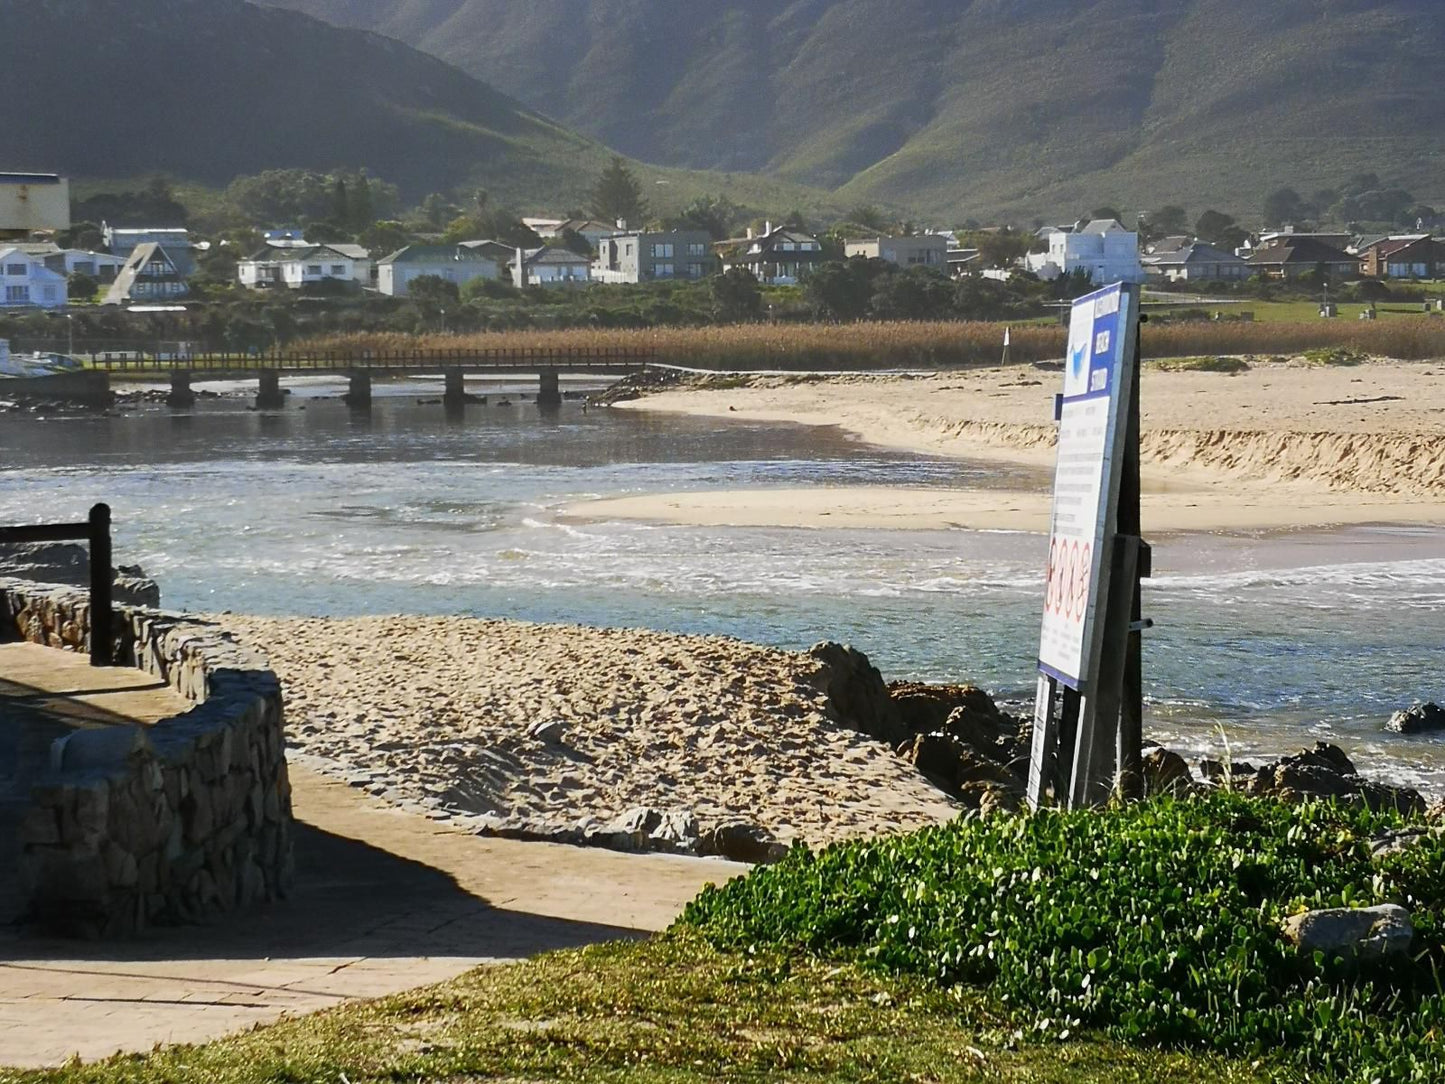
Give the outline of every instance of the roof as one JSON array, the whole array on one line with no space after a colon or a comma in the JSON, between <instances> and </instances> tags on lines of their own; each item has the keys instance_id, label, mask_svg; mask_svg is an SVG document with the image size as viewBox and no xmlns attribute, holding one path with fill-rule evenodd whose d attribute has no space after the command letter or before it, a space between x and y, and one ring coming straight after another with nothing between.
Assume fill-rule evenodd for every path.
<instances>
[{"instance_id":1,"label":"roof","mask_svg":"<svg viewBox=\"0 0 1445 1084\"><path fill-rule=\"evenodd\" d=\"M1306 235L1284 235L1257 248L1246 261L1253 265L1343 263L1358 263L1357 259L1346 252Z\"/></svg>"},{"instance_id":2,"label":"roof","mask_svg":"<svg viewBox=\"0 0 1445 1084\"><path fill-rule=\"evenodd\" d=\"M0 260L13 255L23 256L29 262L43 268L42 255L28 251L25 244L11 244L0 247Z\"/></svg>"},{"instance_id":3,"label":"roof","mask_svg":"<svg viewBox=\"0 0 1445 1084\"><path fill-rule=\"evenodd\" d=\"M169 264L174 274L175 263L157 242L146 242L137 246L131 253L108 289L103 301L108 304L120 303L128 298L141 269L158 255Z\"/></svg>"},{"instance_id":4,"label":"roof","mask_svg":"<svg viewBox=\"0 0 1445 1084\"><path fill-rule=\"evenodd\" d=\"M1146 259L1152 266L1180 266L1193 263L1225 263L1243 266L1247 261L1232 252L1205 242L1193 242L1178 250L1151 253Z\"/></svg>"},{"instance_id":5,"label":"roof","mask_svg":"<svg viewBox=\"0 0 1445 1084\"><path fill-rule=\"evenodd\" d=\"M1392 255L1419 243L1433 240L1429 234L1418 234L1404 236L1388 237L1375 242L1366 248L1365 253L1374 248L1378 257L1384 257Z\"/></svg>"},{"instance_id":6,"label":"roof","mask_svg":"<svg viewBox=\"0 0 1445 1084\"><path fill-rule=\"evenodd\" d=\"M11 172L2 172L0 176L0 183L11 184L46 185L57 185L63 182L63 178L57 174Z\"/></svg>"},{"instance_id":7,"label":"roof","mask_svg":"<svg viewBox=\"0 0 1445 1084\"><path fill-rule=\"evenodd\" d=\"M460 246L481 253L488 254L494 257L503 257L509 261L515 259L517 248L495 240L486 239L459 242Z\"/></svg>"},{"instance_id":8,"label":"roof","mask_svg":"<svg viewBox=\"0 0 1445 1084\"><path fill-rule=\"evenodd\" d=\"M1146 253L1153 255L1162 255L1179 252L1188 248L1196 242L1190 237L1186 235L1174 235L1162 238L1149 244L1146 248Z\"/></svg>"},{"instance_id":9,"label":"roof","mask_svg":"<svg viewBox=\"0 0 1445 1084\"><path fill-rule=\"evenodd\" d=\"M310 259L323 258L328 254L349 259L364 259L369 257L367 250L355 245L326 244L301 247L291 244L269 244L261 251L247 258L246 262L275 262L280 263L303 262ZM353 255L358 251L361 255Z\"/></svg>"},{"instance_id":10,"label":"roof","mask_svg":"<svg viewBox=\"0 0 1445 1084\"><path fill-rule=\"evenodd\" d=\"M581 255L559 246L551 246L538 249L527 249L523 260L526 265L549 264L583 264L590 267L591 257Z\"/></svg>"},{"instance_id":11,"label":"roof","mask_svg":"<svg viewBox=\"0 0 1445 1084\"><path fill-rule=\"evenodd\" d=\"M454 245L408 245L378 261L378 265L411 264L444 264L450 262L479 262L490 259L490 256L466 244Z\"/></svg>"},{"instance_id":12,"label":"roof","mask_svg":"<svg viewBox=\"0 0 1445 1084\"><path fill-rule=\"evenodd\" d=\"M1076 232L1087 233L1130 232L1116 219L1096 219L1088 222Z\"/></svg>"}]
</instances>

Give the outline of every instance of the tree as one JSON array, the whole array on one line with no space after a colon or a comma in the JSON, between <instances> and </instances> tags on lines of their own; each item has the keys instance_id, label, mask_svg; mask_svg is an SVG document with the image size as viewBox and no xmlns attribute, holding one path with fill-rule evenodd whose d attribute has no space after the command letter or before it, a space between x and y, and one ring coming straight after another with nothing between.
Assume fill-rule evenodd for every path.
<instances>
[{"instance_id":1,"label":"tree","mask_svg":"<svg viewBox=\"0 0 1445 1084\"><path fill-rule=\"evenodd\" d=\"M646 205L643 199L641 185L622 156L614 156L599 177L592 193L591 212L598 219L609 222L623 220L634 226L641 227L646 214Z\"/></svg>"},{"instance_id":2,"label":"tree","mask_svg":"<svg viewBox=\"0 0 1445 1084\"><path fill-rule=\"evenodd\" d=\"M348 225L351 221L352 211L345 179L339 176L334 179L332 190L332 204L330 218L332 222L341 227Z\"/></svg>"},{"instance_id":3,"label":"tree","mask_svg":"<svg viewBox=\"0 0 1445 1084\"><path fill-rule=\"evenodd\" d=\"M844 224L855 224L875 233L886 233L890 227L886 216L875 206L870 204L856 206L848 212L844 220Z\"/></svg>"},{"instance_id":4,"label":"tree","mask_svg":"<svg viewBox=\"0 0 1445 1084\"><path fill-rule=\"evenodd\" d=\"M449 200L439 193L431 193L423 199L419 209L421 216L427 224L437 229L441 228L458 215L458 208Z\"/></svg>"},{"instance_id":5,"label":"tree","mask_svg":"<svg viewBox=\"0 0 1445 1084\"><path fill-rule=\"evenodd\" d=\"M576 254L589 257L595 256L595 251L588 239L573 229L565 229L549 243L559 247L563 247Z\"/></svg>"},{"instance_id":6,"label":"tree","mask_svg":"<svg viewBox=\"0 0 1445 1084\"><path fill-rule=\"evenodd\" d=\"M669 220L668 225L675 229L692 229L705 230L715 240L723 240L730 236L734 225L744 217L745 211L725 196L710 196L704 195L695 199Z\"/></svg>"},{"instance_id":7,"label":"tree","mask_svg":"<svg viewBox=\"0 0 1445 1084\"><path fill-rule=\"evenodd\" d=\"M1016 233L1010 227L995 231L983 232L969 238L978 248L983 266L987 268L1005 268L1010 266L1029 252L1033 239L1031 235Z\"/></svg>"},{"instance_id":8,"label":"tree","mask_svg":"<svg viewBox=\"0 0 1445 1084\"><path fill-rule=\"evenodd\" d=\"M1122 218L1121 213L1115 208L1108 205L1094 209L1090 213L1089 218L1092 220L1107 220L1111 219L1118 220Z\"/></svg>"},{"instance_id":9,"label":"tree","mask_svg":"<svg viewBox=\"0 0 1445 1084\"><path fill-rule=\"evenodd\" d=\"M902 320L940 319L948 315L953 305L955 292L952 283L944 273L933 268L919 266L877 276L869 306L871 314L879 319Z\"/></svg>"},{"instance_id":10,"label":"tree","mask_svg":"<svg viewBox=\"0 0 1445 1084\"><path fill-rule=\"evenodd\" d=\"M817 265L803 282L803 295L818 317L842 321L853 321L861 319L867 314L877 278L881 275L896 272L894 265L878 259L851 259L843 261L830 261Z\"/></svg>"},{"instance_id":11,"label":"tree","mask_svg":"<svg viewBox=\"0 0 1445 1084\"><path fill-rule=\"evenodd\" d=\"M93 276L82 272L72 272L67 277L68 298L73 303L93 300L100 287L99 280Z\"/></svg>"},{"instance_id":12,"label":"tree","mask_svg":"<svg viewBox=\"0 0 1445 1084\"><path fill-rule=\"evenodd\" d=\"M711 286L714 316L722 322L740 322L755 319L760 315L762 309L761 290L757 280L747 268L735 267L711 279Z\"/></svg>"},{"instance_id":13,"label":"tree","mask_svg":"<svg viewBox=\"0 0 1445 1084\"><path fill-rule=\"evenodd\" d=\"M1275 227L1297 223L1306 219L1306 203L1295 189L1288 187L1282 187L1271 192L1265 199L1263 209L1264 223L1266 227Z\"/></svg>"},{"instance_id":14,"label":"tree","mask_svg":"<svg viewBox=\"0 0 1445 1084\"><path fill-rule=\"evenodd\" d=\"M355 179L351 193L349 216L345 221L355 230L363 229L373 221L373 199L370 181L364 170Z\"/></svg>"},{"instance_id":15,"label":"tree","mask_svg":"<svg viewBox=\"0 0 1445 1084\"><path fill-rule=\"evenodd\" d=\"M1187 211L1182 206L1168 204L1142 217L1140 233L1145 233L1145 223L1150 239L1183 234L1188 230Z\"/></svg>"},{"instance_id":16,"label":"tree","mask_svg":"<svg viewBox=\"0 0 1445 1084\"><path fill-rule=\"evenodd\" d=\"M375 221L358 235L358 242L378 257L394 252L414 241L411 233L400 221Z\"/></svg>"},{"instance_id":17,"label":"tree","mask_svg":"<svg viewBox=\"0 0 1445 1084\"><path fill-rule=\"evenodd\" d=\"M1227 250L1232 250L1241 246L1248 238L1247 232L1237 224L1233 217L1213 209L1202 212L1194 227L1194 234L1201 240Z\"/></svg>"}]
</instances>

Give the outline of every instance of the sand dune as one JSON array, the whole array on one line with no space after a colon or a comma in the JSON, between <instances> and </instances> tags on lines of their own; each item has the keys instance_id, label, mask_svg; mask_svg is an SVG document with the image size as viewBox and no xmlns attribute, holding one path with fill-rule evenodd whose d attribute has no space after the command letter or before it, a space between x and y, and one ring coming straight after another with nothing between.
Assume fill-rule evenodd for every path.
<instances>
[{"instance_id":1,"label":"sand dune","mask_svg":"<svg viewBox=\"0 0 1445 1084\"><path fill-rule=\"evenodd\" d=\"M1153 530L1307 526L1377 522L1445 522L1445 371L1439 363L1377 362L1339 368L1270 361L1238 375L1147 368L1141 386L1145 526ZM797 491L739 495L670 494L581 504L567 510L577 516L763 525L974 526L1043 529L1053 451L1052 400L1061 383L1060 373L1031 365L920 376L850 374L823 380L781 376L758 377L745 387L692 387L646 396L621 408L839 427L871 444L922 453L1023 464L1039 469L1036 484L1024 491L991 489L949 490L826 490L811 499ZM837 508L819 507L834 498Z\"/></svg>"}]
</instances>

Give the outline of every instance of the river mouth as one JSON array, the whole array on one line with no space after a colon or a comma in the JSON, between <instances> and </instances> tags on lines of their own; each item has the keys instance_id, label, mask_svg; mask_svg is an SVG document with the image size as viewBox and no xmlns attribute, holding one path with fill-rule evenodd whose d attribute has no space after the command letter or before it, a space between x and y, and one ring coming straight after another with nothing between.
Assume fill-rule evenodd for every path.
<instances>
[{"instance_id":1,"label":"river mouth","mask_svg":"<svg viewBox=\"0 0 1445 1084\"><path fill-rule=\"evenodd\" d=\"M118 563L139 563L160 580L166 606L282 615L457 614L723 634L794 649L827 638L853 642L891 678L976 681L1005 698L1025 699L1032 688L1045 544L1039 535L1003 530L896 530L699 527L567 519L564 508L587 498L659 492L814 486L1024 487L1048 484L1036 470L870 449L832 429L583 408L573 400L549 414L520 399L536 390L522 379L468 385L490 401L448 414L426 381L387 386L364 415L333 399L341 387L308 382L279 413L256 413L240 398L204 399L184 414L149 405L115 417L0 417L0 523L74 517L98 499L114 508ZM1383 525L1343 529L1172 534L1156 537L1155 576L1145 587L1147 734L1184 750L1248 759L1285 752L1315 740L1337 741L1366 769L1445 793L1445 738L1387 736L1380 727L1391 712L1418 699L1445 699L1440 645L1445 642L1445 529Z\"/></svg>"}]
</instances>

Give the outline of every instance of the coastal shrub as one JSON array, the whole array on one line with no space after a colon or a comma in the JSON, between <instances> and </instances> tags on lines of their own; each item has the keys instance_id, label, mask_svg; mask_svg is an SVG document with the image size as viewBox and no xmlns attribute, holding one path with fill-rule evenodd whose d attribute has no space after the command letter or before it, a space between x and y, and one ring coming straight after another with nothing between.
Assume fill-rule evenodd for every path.
<instances>
[{"instance_id":1,"label":"coastal shrub","mask_svg":"<svg viewBox=\"0 0 1445 1084\"><path fill-rule=\"evenodd\" d=\"M1150 364L1157 369L1164 371L1194 371L1233 374L1248 371L1250 366L1244 359L1224 356L1204 356L1196 357L1153 359Z\"/></svg>"},{"instance_id":2,"label":"coastal shrub","mask_svg":"<svg viewBox=\"0 0 1445 1084\"><path fill-rule=\"evenodd\" d=\"M1399 817L1319 804L1294 807L1223 792L1206 798L1154 801L1101 812L1047 812L966 819L904 836L838 845L816 852L798 846L781 862L702 893L679 919L719 947L751 951L783 947L930 978L943 986L984 986L1030 1033L1061 1038L1088 1027L1128 1041L1202 1046L1235 1055L1276 1059L1324 1080L1418 1082L1445 1080L1445 997L1441 990L1441 910L1445 897L1445 838L1435 835L1403 854L1372 862L1367 844L1375 835L1399 825ZM1369 905L1396 901L1413 911L1417 934L1414 957L1372 964L1298 954L1280 935L1281 920L1304 909Z\"/></svg>"},{"instance_id":3,"label":"coastal shrub","mask_svg":"<svg viewBox=\"0 0 1445 1084\"><path fill-rule=\"evenodd\" d=\"M1368 360L1367 356L1357 351L1342 347L1322 348L1304 351L1302 356L1309 362L1316 365L1351 366L1360 364Z\"/></svg>"}]
</instances>

